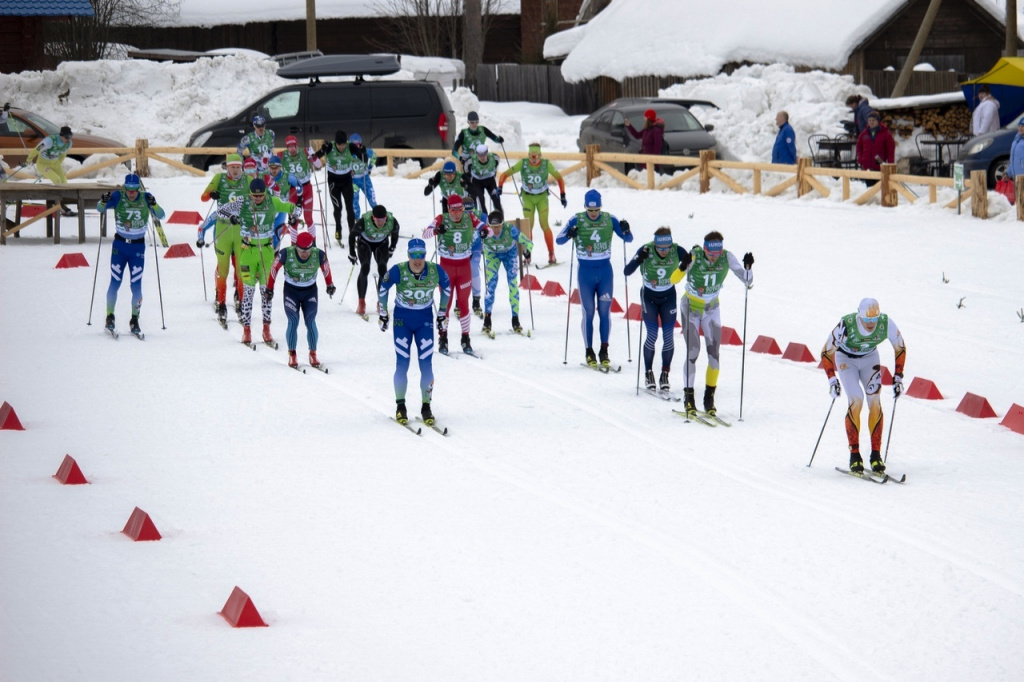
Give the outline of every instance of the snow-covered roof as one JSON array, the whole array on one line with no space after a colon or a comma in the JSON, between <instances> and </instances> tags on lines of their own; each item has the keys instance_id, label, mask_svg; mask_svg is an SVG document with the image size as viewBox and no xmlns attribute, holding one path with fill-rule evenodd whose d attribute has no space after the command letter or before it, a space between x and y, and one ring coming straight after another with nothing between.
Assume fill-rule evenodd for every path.
<instances>
[{"instance_id":1,"label":"snow-covered roof","mask_svg":"<svg viewBox=\"0 0 1024 682\"><path fill-rule=\"evenodd\" d=\"M303 20L306 15L306 2L283 2L276 0L220 0L214 3L207 0L180 0L180 16L167 24L175 26L210 26L256 22ZM386 0L315 0L317 19L359 18L383 16L390 13L381 8L390 5ZM520 10L520 0L499 0L500 14L518 14Z\"/></svg>"},{"instance_id":2,"label":"snow-covered roof","mask_svg":"<svg viewBox=\"0 0 1024 682\"><path fill-rule=\"evenodd\" d=\"M571 83L606 75L617 80L642 75L693 77L718 73L729 62L780 63L833 70L843 68L854 49L908 4L908 0L861 0L853 5L835 0L808 2L804 0L730 0L726 6L704 0L615 0L586 25L584 32L576 28L549 36L544 45L545 58L567 55L562 67L563 77ZM973 0L1000 21L1004 20L1005 0ZM1019 29L1024 32L1024 16L1018 22Z\"/></svg>"}]
</instances>

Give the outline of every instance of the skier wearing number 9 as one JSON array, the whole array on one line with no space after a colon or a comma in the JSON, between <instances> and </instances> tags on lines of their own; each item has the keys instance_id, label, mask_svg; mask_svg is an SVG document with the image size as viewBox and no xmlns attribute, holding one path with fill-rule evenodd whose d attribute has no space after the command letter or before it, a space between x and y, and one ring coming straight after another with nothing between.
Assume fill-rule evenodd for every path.
<instances>
[{"instance_id":1,"label":"skier wearing number 9","mask_svg":"<svg viewBox=\"0 0 1024 682\"><path fill-rule=\"evenodd\" d=\"M434 331L433 306L435 289L440 289L441 295L436 322L439 333L444 333L447 321L446 310L452 297L449 276L441 266L426 262L426 244L422 239L412 238L408 245L408 261L391 267L380 284L378 294L379 327L383 333L391 323L388 308L389 289L394 286L396 290L395 318L393 328L396 363L394 382L396 401L396 420L403 425L409 421L405 400L412 349L416 350L421 375L420 384L422 402L421 417L428 426L435 422L430 406L433 386L432 360L434 349Z\"/></svg>"},{"instance_id":2,"label":"skier wearing number 9","mask_svg":"<svg viewBox=\"0 0 1024 682\"><path fill-rule=\"evenodd\" d=\"M906 348L903 338L895 322L880 312L878 301L872 298L866 298L861 301L857 312L845 315L832 331L821 353L822 364L829 379L829 389L831 397L838 398L841 392L840 383L846 390L849 406L845 421L850 453L850 471L858 474L865 469L859 450L860 413L866 394L868 406L868 423L871 443L870 466L875 473L884 473L885 467L880 453L883 423L879 392L881 387L880 361L877 346L887 339L892 344L894 351L893 391L896 399L901 395Z\"/></svg>"}]
</instances>

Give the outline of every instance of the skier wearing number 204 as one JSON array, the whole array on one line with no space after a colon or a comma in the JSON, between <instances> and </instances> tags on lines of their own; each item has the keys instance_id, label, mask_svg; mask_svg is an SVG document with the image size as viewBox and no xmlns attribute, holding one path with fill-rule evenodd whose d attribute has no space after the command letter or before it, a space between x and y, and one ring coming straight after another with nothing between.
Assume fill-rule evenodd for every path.
<instances>
[{"instance_id":1,"label":"skier wearing number 204","mask_svg":"<svg viewBox=\"0 0 1024 682\"><path fill-rule=\"evenodd\" d=\"M902 383L906 352L904 340L895 322L880 312L878 300L866 298L861 301L857 312L845 315L832 331L821 353L822 364L829 379L829 390L834 400L841 394L840 382L846 389L849 406L845 421L850 453L850 471L857 473L863 472L864 468L859 448L860 415L866 393L871 447L870 464L875 473L884 473L885 468L880 452L883 422L879 392L881 387L880 361L877 346L887 339L892 344L894 351L893 389L895 398L899 398L903 389Z\"/></svg>"},{"instance_id":2,"label":"skier wearing number 204","mask_svg":"<svg viewBox=\"0 0 1024 682\"><path fill-rule=\"evenodd\" d=\"M443 267L426 262L426 244L422 239L414 238L408 244L408 261L391 267L380 284L378 295L379 327L383 333L389 326L388 302L389 290L393 285L396 289L395 318L393 328L396 363L394 378L396 401L396 420L402 424L408 423L408 413L405 401L411 355L415 347L420 370L420 385L422 401L421 417L428 426L433 425L434 419L430 406L433 386L432 360L434 349L434 328L433 309L435 289L440 289L441 294L436 321L439 333L444 331L447 321L446 311L451 297L451 282Z\"/></svg>"}]
</instances>

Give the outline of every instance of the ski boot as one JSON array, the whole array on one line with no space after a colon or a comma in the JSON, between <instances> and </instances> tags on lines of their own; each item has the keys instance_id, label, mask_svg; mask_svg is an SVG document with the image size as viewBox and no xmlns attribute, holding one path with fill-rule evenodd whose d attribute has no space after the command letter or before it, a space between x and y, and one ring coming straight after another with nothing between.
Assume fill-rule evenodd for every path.
<instances>
[{"instance_id":1,"label":"ski boot","mask_svg":"<svg viewBox=\"0 0 1024 682\"><path fill-rule=\"evenodd\" d=\"M863 462L859 451L853 450L850 454L850 463L849 468L852 473L863 473L864 469Z\"/></svg>"},{"instance_id":2,"label":"ski boot","mask_svg":"<svg viewBox=\"0 0 1024 682\"><path fill-rule=\"evenodd\" d=\"M490 313L485 313L483 319L483 326L482 331L487 334L490 334L492 330L492 321Z\"/></svg>"},{"instance_id":3,"label":"ski boot","mask_svg":"<svg viewBox=\"0 0 1024 682\"><path fill-rule=\"evenodd\" d=\"M882 460L880 452L877 450L872 450L869 459L871 468L874 473L883 474L885 473L885 465Z\"/></svg>"},{"instance_id":4,"label":"ski boot","mask_svg":"<svg viewBox=\"0 0 1024 682\"><path fill-rule=\"evenodd\" d=\"M602 343L599 352L599 360L602 367L610 367L610 361L608 353L608 343Z\"/></svg>"},{"instance_id":5,"label":"ski boot","mask_svg":"<svg viewBox=\"0 0 1024 682\"><path fill-rule=\"evenodd\" d=\"M275 343L270 330L270 323L264 323L263 325L262 336L264 343L269 344Z\"/></svg>"},{"instance_id":6,"label":"ski boot","mask_svg":"<svg viewBox=\"0 0 1024 682\"><path fill-rule=\"evenodd\" d=\"M427 426L431 426L435 423L435 419L432 413L430 403L423 402L421 410L421 417L423 421Z\"/></svg>"},{"instance_id":7,"label":"ski boot","mask_svg":"<svg viewBox=\"0 0 1024 682\"><path fill-rule=\"evenodd\" d=\"M520 335L523 331L522 326L521 326L518 315L512 315L512 331Z\"/></svg>"},{"instance_id":8,"label":"ski boot","mask_svg":"<svg viewBox=\"0 0 1024 682\"><path fill-rule=\"evenodd\" d=\"M251 336L251 329L249 325L245 325L243 328L243 332L242 343L247 345L251 345L252 341Z\"/></svg>"},{"instance_id":9,"label":"ski boot","mask_svg":"<svg viewBox=\"0 0 1024 682\"><path fill-rule=\"evenodd\" d=\"M656 389L657 385L655 379L654 374L652 370L646 370L645 377L645 383L646 389L652 391Z\"/></svg>"},{"instance_id":10,"label":"ski boot","mask_svg":"<svg viewBox=\"0 0 1024 682\"><path fill-rule=\"evenodd\" d=\"M694 390L692 387L684 388L684 408L687 418L696 418L697 414L695 404Z\"/></svg>"},{"instance_id":11,"label":"ski boot","mask_svg":"<svg viewBox=\"0 0 1024 682\"><path fill-rule=\"evenodd\" d=\"M106 316L105 325L105 329L112 331L114 331L115 327L115 315L112 313Z\"/></svg>"},{"instance_id":12,"label":"ski boot","mask_svg":"<svg viewBox=\"0 0 1024 682\"><path fill-rule=\"evenodd\" d=\"M404 425L408 423L408 415L406 405L404 400L396 401L396 411L395 420Z\"/></svg>"},{"instance_id":13,"label":"ski boot","mask_svg":"<svg viewBox=\"0 0 1024 682\"><path fill-rule=\"evenodd\" d=\"M234 288L233 293L234 303L234 307L238 320L241 321L242 317L242 307L240 297L237 288Z\"/></svg>"},{"instance_id":14,"label":"ski boot","mask_svg":"<svg viewBox=\"0 0 1024 682\"><path fill-rule=\"evenodd\" d=\"M222 326L226 326L226 306L223 302L217 305L217 317L219 322Z\"/></svg>"},{"instance_id":15,"label":"ski boot","mask_svg":"<svg viewBox=\"0 0 1024 682\"><path fill-rule=\"evenodd\" d=\"M337 228L335 232L335 237L336 241L340 244L342 243L342 233L340 228Z\"/></svg>"},{"instance_id":16,"label":"ski boot","mask_svg":"<svg viewBox=\"0 0 1024 682\"><path fill-rule=\"evenodd\" d=\"M356 313L361 316L366 316L366 308L365 299L360 298L358 301Z\"/></svg>"},{"instance_id":17,"label":"ski boot","mask_svg":"<svg viewBox=\"0 0 1024 682\"><path fill-rule=\"evenodd\" d=\"M479 316L483 316L483 311L480 305L480 296L472 296L472 309L473 313Z\"/></svg>"},{"instance_id":18,"label":"ski boot","mask_svg":"<svg viewBox=\"0 0 1024 682\"><path fill-rule=\"evenodd\" d=\"M311 367L316 368L320 367L320 363L315 350L311 350L309 353L309 363Z\"/></svg>"},{"instance_id":19,"label":"ski boot","mask_svg":"<svg viewBox=\"0 0 1024 682\"><path fill-rule=\"evenodd\" d=\"M586 350L586 364L592 368L597 366L597 359L593 349L588 347Z\"/></svg>"},{"instance_id":20,"label":"ski boot","mask_svg":"<svg viewBox=\"0 0 1024 682\"><path fill-rule=\"evenodd\" d=\"M663 368L659 378L659 390L666 393L670 391L671 389L669 378L669 369Z\"/></svg>"},{"instance_id":21,"label":"ski boot","mask_svg":"<svg viewBox=\"0 0 1024 682\"><path fill-rule=\"evenodd\" d=\"M553 252L549 252L549 258L548 265L555 265L557 262L555 256Z\"/></svg>"},{"instance_id":22,"label":"ski boot","mask_svg":"<svg viewBox=\"0 0 1024 682\"><path fill-rule=\"evenodd\" d=\"M438 335L438 352L439 352L447 356L449 352L448 347L448 339L446 331L441 331Z\"/></svg>"},{"instance_id":23,"label":"ski boot","mask_svg":"<svg viewBox=\"0 0 1024 682\"><path fill-rule=\"evenodd\" d=\"M136 334L136 335L141 334L141 330L139 324L137 314L130 317L129 326L131 333Z\"/></svg>"},{"instance_id":24,"label":"ski boot","mask_svg":"<svg viewBox=\"0 0 1024 682\"><path fill-rule=\"evenodd\" d=\"M65 204L61 204L60 213L62 217L73 217L77 215L77 213Z\"/></svg>"},{"instance_id":25,"label":"ski boot","mask_svg":"<svg viewBox=\"0 0 1024 682\"><path fill-rule=\"evenodd\" d=\"M704 409L705 413L713 416L716 414L716 410L714 402L714 395L716 390L716 386L706 386L703 401Z\"/></svg>"},{"instance_id":26,"label":"ski boot","mask_svg":"<svg viewBox=\"0 0 1024 682\"><path fill-rule=\"evenodd\" d=\"M296 351L294 350L288 350L288 366L292 368L297 368L298 366Z\"/></svg>"},{"instance_id":27,"label":"ski boot","mask_svg":"<svg viewBox=\"0 0 1024 682\"><path fill-rule=\"evenodd\" d=\"M464 353L472 355L474 352L470 342L470 337L468 333L462 333L460 343L461 347Z\"/></svg>"}]
</instances>

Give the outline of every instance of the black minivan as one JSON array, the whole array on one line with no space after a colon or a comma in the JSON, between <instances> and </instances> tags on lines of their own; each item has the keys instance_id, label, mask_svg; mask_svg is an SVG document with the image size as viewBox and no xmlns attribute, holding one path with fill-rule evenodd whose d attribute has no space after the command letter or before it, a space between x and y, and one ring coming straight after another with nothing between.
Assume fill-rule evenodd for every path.
<instances>
[{"instance_id":1,"label":"black minivan","mask_svg":"<svg viewBox=\"0 0 1024 682\"><path fill-rule=\"evenodd\" d=\"M278 88L248 105L235 115L199 129L191 135L188 147L236 147L242 136L252 130L252 116L259 114L265 117L268 127L275 132L275 147L283 149L285 136L295 135L302 147L315 139L333 141L337 130L360 134L365 147L423 149L446 149L452 146L454 113L443 88L437 82L389 80L366 81L363 76L392 74L401 68L395 56L328 55L304 60L279 68L278 75L289 78L309 78L308 82ZM205 170L218 165L225 159L223 154L206 154L195 152L184 156L183 163ZM354 81L324 82L319 79L333 76L356 76Z\"/></svg>"}]
</instances>

